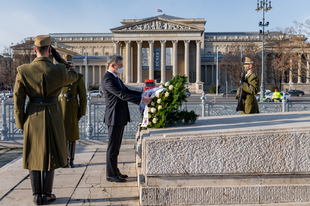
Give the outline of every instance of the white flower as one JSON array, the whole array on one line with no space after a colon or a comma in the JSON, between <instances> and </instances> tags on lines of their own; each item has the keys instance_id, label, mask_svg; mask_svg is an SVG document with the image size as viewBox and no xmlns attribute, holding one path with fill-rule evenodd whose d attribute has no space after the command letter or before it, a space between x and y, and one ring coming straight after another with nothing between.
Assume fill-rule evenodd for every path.
<instances>
[{"instance_id":1,"label":"white flower","mask_svg":"<svg viewBox=\"0 0 310 206\"><path fill-rule=\"evenodd\" d=\"M151 118L148 123L148 125L151 125Z\"/></svg>"},{"instance_id":2,"label":"white flower","mask_svg":"<svg viewBox=\"0 0 310 206\"><path fill-rule=\"evenodd\" d=\"M155 113L157 111L156 108L152 107L151 109L151 113Z\"/></svg>"},{"instance_id":3,"label":"white flower","mask_svg":"<svg viewBox=\"0 0 310 206\"><path fill-rule=\"evenodd\" d=\"M155 105L153 101L151 102L151 106L154 106Z\"/></svg>"},{"instance_id":4,"label":"white flower","mask_svg":"<svg viewBox=\"0 0 310 206\"><path fill-rule=\"evenodd\" d=\"M165 84L166 87L170 85L169 81L168 83L167 81Z\"/></svg>"},{"instance_id":5,"label":"white flower","mask_svg":"<svg viewBox=\"0 0 310 206\"><path fill-rule=\"evenodd\" d=\"M165 94L165 97L168 97L169 95L169 93L167 91Z\"/></svg>"},{"instance_id":6,"label":"white flower","mask_svg":"<svg viewBox=\"0 0 310 206\"><path fill-rule=\"evenodd\" d=\"M169 90L172 90L173 89L173 85L170 85L169 88Z\"/></svg>"},{"instance_id":7,"label":"white flower","mask_svg":"<svg viewBox=\"0 0 310 206\"><path fill-rule=\"evenodd\" d=\"M158 107L158 110L162 109L162 106L160 104Z\"/></svg>"},{"instance_id":8,"label":"white flower","mask_svg":"<svg viewBox=\"0 0 310 206\"><path fill-rule=\"evenodd\" d=\"M159 88L163 88L163 85L160 85Z\"/></svg>"},{"instance_id":9,"label":"white flower","mask_svg":"<svg viewBox=\"0 0 310 206\"><path fill-rule=\"evenodd\" d=\"M161 103L161 99L157 99L157 103L160 104Z\"/></svg>"},{"instance_id":10,"label":"white flower","mask_svg":"<svg viewBox=\"0 0 310 206\"><path fill-rule=\"evenodd\" d=\"M152 122L155 124L157 122L157 118L153 118Z\"/></svg>"},{"instance_id":11,"label":"white flower","mask_svg":"<svg viewBox=\"0 0 310 206\"><path fill-rule=\"evenodd\" d=\"M156 93L156 97L159 98L160 94L159 92L157 95Z\"/></svg>"},{"instance_id":12,"label":"white flower","mask_svg":"<svg viewBox=\"0 0 310 206\"><path fill-rule=\"evenodd\" d=\"M148 117L150 120L151 116L151 113L148 113Z\"/></svg>"}]
</instances>

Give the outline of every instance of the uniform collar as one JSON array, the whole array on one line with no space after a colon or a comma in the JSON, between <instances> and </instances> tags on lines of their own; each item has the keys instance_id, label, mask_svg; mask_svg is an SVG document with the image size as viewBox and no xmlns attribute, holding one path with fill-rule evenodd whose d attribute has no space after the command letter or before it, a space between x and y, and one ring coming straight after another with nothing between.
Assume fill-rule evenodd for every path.
<instances>
[{"instance_id":1,"label":"uniform collar","mask_svg":"<svg viewBox=\"0 0 310 206\"><path fill-rule=\"evenodd\" d=\"M47 57L36 57L33 61L33 62L42 61L46 61L53 62Z\"/></svg>"},{"instance_id":2,"label":"uniform collar","mask_svg":"<svg viewBox=\"0 0 310 206\"><path fill-rule=\"evenodd\" d=\"M251 73L246 74L246 77L248 77L254 72L249 72Z\"/></svg>"}]
</instances>

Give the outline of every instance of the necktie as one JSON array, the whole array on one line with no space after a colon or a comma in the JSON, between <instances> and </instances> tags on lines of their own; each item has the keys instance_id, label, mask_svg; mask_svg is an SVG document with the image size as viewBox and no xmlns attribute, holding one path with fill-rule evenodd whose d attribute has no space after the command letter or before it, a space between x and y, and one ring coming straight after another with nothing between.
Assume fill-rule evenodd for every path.
<instances>
[{"instance_id":1,"label":"necktie","mask_svg":"<svg viewBox=\"0 0 310 206\"><path fill-rule=\"evenodd\" d=\"M116 76L117 79L122 89L123 89L123 87L120 80L118 76Z\"/></svg>"}]
</instances>

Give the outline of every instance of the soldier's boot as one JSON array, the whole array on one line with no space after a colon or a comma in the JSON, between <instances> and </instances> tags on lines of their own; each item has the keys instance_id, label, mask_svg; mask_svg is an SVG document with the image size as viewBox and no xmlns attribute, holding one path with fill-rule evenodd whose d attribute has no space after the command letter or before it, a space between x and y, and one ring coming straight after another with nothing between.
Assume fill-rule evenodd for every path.
<instances>
[{"instance_id":1,"label":"soldier's boot","mask_svg":"<svg viewBox=\"0 0 310 206\"><path fill-rule=\"evenodd\" d=\"M56 200L56 196L53 194L52 193L53 184L54 178L54 170L50 170L52 171L43 171L43 175L42 173L43 178L42 197L42 204L44 205L49 204L55 201Z\"/></svg>"},{"instance_id":2,"label":"soldier's boot","mask_svg":"<svg viewBox=\"0 0 310 206\"><path fill-rule=\"evenodd\" d=\"M29 170L29 174L31 183L32 190L34 198L33 201L35 205L42 205L42 199L41 182L41 171L39 171Z\"/></svg>"},{"instance_id":3,"label":"soldier's boot","mask_svg":"<svg viewBox=\"0 0 310 206\"><path fill-rule=\"evenodd\" d=\"M69 144L70 146L69 141L67 141L67 155L68 153L67 160L67 165L63 168L69 168L70 154L70 149Z\"/></svg>"},{"instance_id":4,"label":"soldier's boot","mask_svg":"<svg viewBox=\"0 0 310 206\"><path fill-rule=\"evenodd\" d=\"M69 155L70 155L69 167L73 168L75 167L74 163L75 149L76 145L76 141L70 141L69 144L70 151Z\"/></svg>"}]
</instances>

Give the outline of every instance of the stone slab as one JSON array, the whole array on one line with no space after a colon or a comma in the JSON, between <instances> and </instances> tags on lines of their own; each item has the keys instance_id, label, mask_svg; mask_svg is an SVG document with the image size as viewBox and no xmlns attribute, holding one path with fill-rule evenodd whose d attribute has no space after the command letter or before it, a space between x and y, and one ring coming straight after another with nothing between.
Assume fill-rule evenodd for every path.
<instances>
[{"instance_id":1,"label":"stone slab","mask_svg":"<svg viewBox=\"0 0 310 206\"><path fill-rule=\"evenodd\" d=\"M141 205L213 205L252 204L260 204L283 203L292 203L297 202L301 203L304 202L309 204L310 200L309 193L310 195L310 185L306 186L302 185L292 185L288 186L246 186L242 187L238 186L232 187L176 187L174 188L142 187L140 192L141 196Z\"/></svg>"},{"instance_id":2,"label":"stone slab","mask_svg":"<svg viewBox=\"0 0 310 206\"><path fill-rule=\"evenodd\" d=\"M289 113L242 115L200 118L196 124L172 127L161 129L150 129L137 132L137 154L136 159L139 184L140 205L147 205L269 205L291 205L310 205L310 154L310 112L295 112Z\"/></svg>"},{"instance_id":3,"label":"stone slab","mask_svg":"<svg viewBox=\"0 0 310 206\"><path fill-rule=\"evenodd\" d=\"M0 180L1 184L0 191L0 201L2 201L2 198L11 190L17 185L24 179L29 175L29 171L24 169L22 169L22 156L19 156L19 157L7 164L0 169Z\"/></svg>"}]
</instances>

